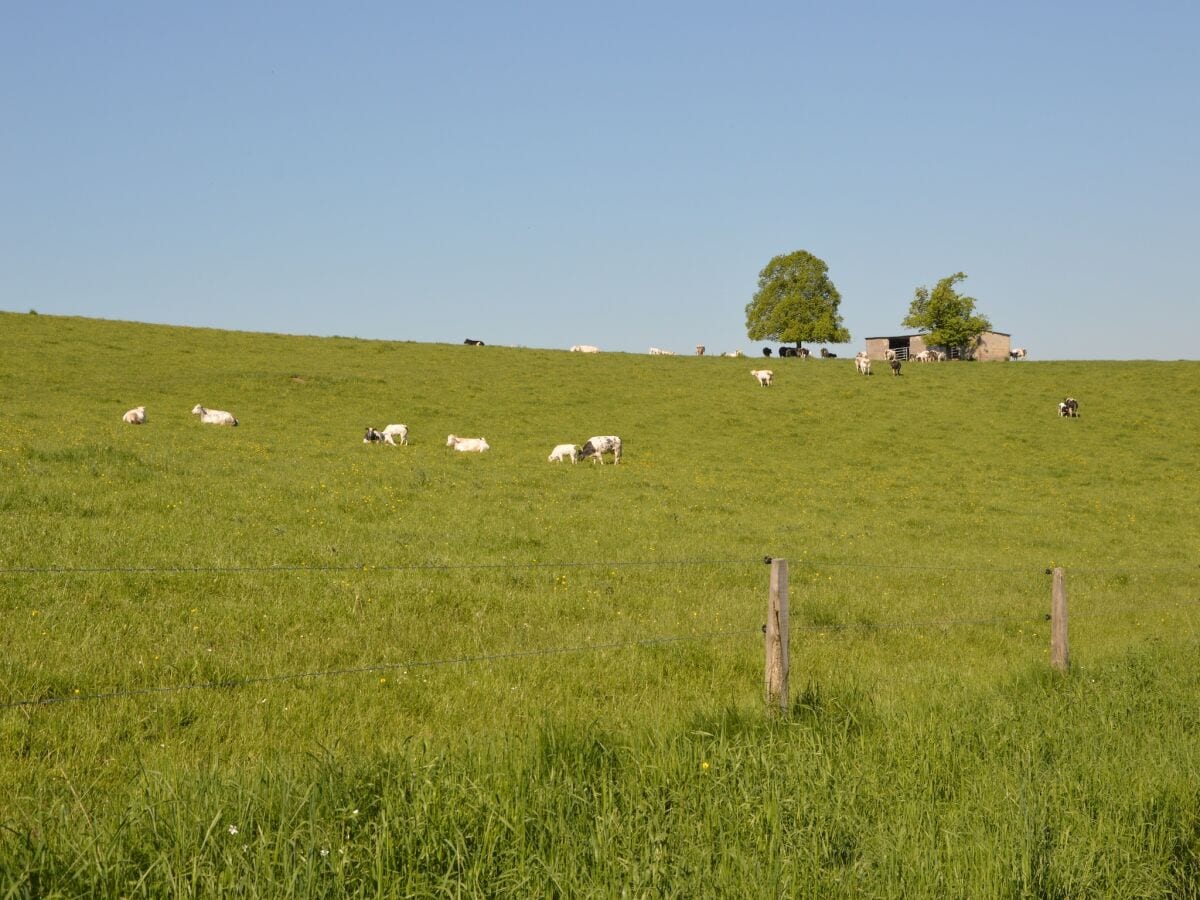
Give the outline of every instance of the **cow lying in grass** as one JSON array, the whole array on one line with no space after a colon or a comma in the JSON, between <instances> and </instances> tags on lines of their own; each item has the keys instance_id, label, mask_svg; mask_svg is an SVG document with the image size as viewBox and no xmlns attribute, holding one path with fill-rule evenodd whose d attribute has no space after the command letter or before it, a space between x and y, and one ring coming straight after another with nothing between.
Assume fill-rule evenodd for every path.
<instances>
[{"instance_id":1,"label":"cow lying in grass","mask_svg":"<svg viewBox=\"0 0 1200 900\"><path fill-rule=\"evenodd\" d=\"M199 416L202 423L208 424L238 426L238 421L231 413L221 410L210 410L198 404L192 409L192 414Z\"/></svg>"},{"instance_id":2,"label":"cow lying in grass","mask_svg":"<svg viewBox=\"0 0 1200 900\"><path fill-rule=\"evenodd\" d=\"M455 450L461 452L485 452L491 448L484 438L461 438L451 434L447 440L447 447L451 447Z\"/></svg>"}]
</instances>

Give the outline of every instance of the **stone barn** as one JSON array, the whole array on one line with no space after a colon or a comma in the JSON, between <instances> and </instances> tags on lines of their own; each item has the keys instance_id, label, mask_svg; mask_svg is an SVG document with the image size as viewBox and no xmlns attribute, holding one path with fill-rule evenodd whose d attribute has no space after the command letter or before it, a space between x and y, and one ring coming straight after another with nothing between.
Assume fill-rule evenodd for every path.
<instances>
[{"instance_id":1,"label":"stone barn","mask_svg":"<svg viewBox=\"0 0 1200 900\"><path fill-rule=\"evenodd\" d=\"M965 357L964 348L948 348L927 345L924 334L874 337L866 338L866 353L871 360L885 360L887 350L894 350L898 359L905 360L925 350L944 351L951 360ZM1011 336L1006 333L988 331L981 334L978 345L968 357L978 360L1008 360L1011 348Z\"/></svg>"}]
</instances>

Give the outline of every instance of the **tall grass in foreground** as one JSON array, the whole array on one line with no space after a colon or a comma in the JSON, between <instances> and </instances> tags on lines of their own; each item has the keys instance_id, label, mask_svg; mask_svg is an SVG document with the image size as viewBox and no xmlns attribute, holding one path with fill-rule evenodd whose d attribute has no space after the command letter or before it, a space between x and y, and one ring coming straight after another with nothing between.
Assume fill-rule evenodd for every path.
<instances>
[{"instance_id":1,"label":"tall grass in foreground","mask_svg":"<svg viewBox=\"0 0 1200 900\"><path fill-rule=\"evenodd\" d=\"M567 896L1197 896L1200 892L1200 716L1193 701L1200 687L1192 660L1149 649L1061 678L1029 668L990 690L963 690L952 705L882 705L849 674L804 687L785 722L772 724L746 710L698 713L685 729L671 734L617 734L584 725L547 725L497 742L468 740L453 748L418 744L364 757L327 749L300 756L282 754L239 768L146 769L96 809L86 779L46 808L30 796L0 838L0 869L14 895L253 896L436 895Z\"/></svg>"},{"instance_id":2,"label":"tall grass in foreground","mask_svg":"<svg viewBox=\"0 0 1200 900\"><path fill-rule=\"evenodd\" d=\"M1198 550L1195 474L1200 463L1200 366L1192 363L1049 363L908 367L902 379L856 376L850 361L777 361L775 387L758 389L741 362L234 334L0 314L0 703L0 723L0 885L9 895L538 895L1196 896ZM767 554L791 560L793 710L782 723L766 723L760 699ZM1067 566L1074 670L1064 679L1047 673L1049 565ZM621 433L627 453L619 468L546 464L551 445L597 433ZM410 448L364 447L362 426L409 423ZM235 411L239 429L203 428L186 412L198 402ZM493 452L468 459L443 447L447 432L487 436ZM1081 399L1083 419L1059 421L1053 407L1067 393ZM120 413L147 404L149 425L122 426Z\"/></svg>"}]
</instances>

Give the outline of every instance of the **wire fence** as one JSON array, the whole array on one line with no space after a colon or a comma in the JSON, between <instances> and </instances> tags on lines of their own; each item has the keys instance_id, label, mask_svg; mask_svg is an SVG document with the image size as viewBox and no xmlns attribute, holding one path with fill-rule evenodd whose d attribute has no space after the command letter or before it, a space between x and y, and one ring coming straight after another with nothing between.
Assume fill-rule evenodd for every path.
<instances>
[{"instance_id":1,"label":"wire fence","mask_svg":"<svg viewBox=\"0 0 1200 900\"><path fill-rule=\"evenodd\" d=\"M688 558L673 560L575 560L475 563L431 562L393 563L229 565L65 566L0 566L0 575L183 574L246 574L348 572L367 573L562 569L583 568L743 567L771 562L772 556L748 558ZM938 561L923 563L890 563L844 562L789 557L791 566L849 570L965 573L986 574L1051 574L1052 568L1038 565L986 566L957 566ZM1192 572L1200 574L1200 564L1179 564L1164 566L1128 565L1071 565L1070 572L1079 574L1098 573L1155 574Z\"/></svg>"},{"instance_id":2,"label":"wire fence","mask_svg":"<svg viewBox=\"0 0 1200 900\"><path fill-rule=\"evenodd\" d=\"M522 649L507 651L253 676L15 700L0 703L0 710L46 706L195 691L236 689L251 686L383 672L471 664L699 642L709 642L763 634L767 625L684 635L664 635L616 641ZM367 564L349 565L185 566L0 567L0 575L68 575L91 576L106 574L158 575L178 574L375 573L611 568L751 567L773 562L769 555L761 558L717 559L552 561L544 562ZM1049 613L1038 614L882 622L870 621L791 624L792 632L820 633L916 629L950 629L968 627L1024 625L1049 621ZM790 564L798 568L885 571L997 574L1050 575L1053 569L1030 566L960 566L841 562L797 559ZM1123 616L1157 610L1200 607L1200 598L1072 613L1071 620ZM1115 566L1071 568L1071 573L1152 575L1200 571L1200 566Z\"/></svg>"}]
</instances>

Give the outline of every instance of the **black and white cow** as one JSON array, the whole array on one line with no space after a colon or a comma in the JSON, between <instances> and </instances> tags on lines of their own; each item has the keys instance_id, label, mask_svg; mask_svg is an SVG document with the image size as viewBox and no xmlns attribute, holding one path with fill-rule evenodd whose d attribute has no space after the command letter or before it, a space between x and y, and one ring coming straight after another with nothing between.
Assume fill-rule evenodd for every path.
<instances>
[{"instance_id":1,"label":"black and white cow","mask_svg":"<svg viewBox=\"0 0 1200 900\"><path fill-rule=\"evenodd\" d=\"M592 458L594 462L598 461L602 466L604 463L603 457L605 453L613 453L614 465L620 462L622 450L622 443L620 437L613 435L606 436L592 436L582 447L579 454L580 459Z\"/></svg>"}]
</instances>

